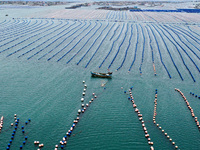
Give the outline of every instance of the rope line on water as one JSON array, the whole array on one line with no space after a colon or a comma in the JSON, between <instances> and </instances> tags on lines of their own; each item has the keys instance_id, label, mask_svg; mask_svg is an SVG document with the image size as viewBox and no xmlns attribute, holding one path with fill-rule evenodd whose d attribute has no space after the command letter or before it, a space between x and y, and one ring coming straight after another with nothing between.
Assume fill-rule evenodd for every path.
<instances>
[{"instance_id":1,"label":"rope line on water","mask_svg":"<svg viewBox=\"0 0 200 150\"><path fill-rule=\"evenodd\" d=\"M170 79L171 79L171 76L169 72L162 59L162 56L158 42L158 41L153 30L152 29L150 25L149 27L150 29L153 34L154 38L155 39L157 48L159 53L160 59L160 60L166 71Z\"/></svg>"},{"instance_id":2,"label":"rope line on water","mask_svg":"<svg viewBox=\"0 0 200 150\"><path fill-rule=\"evenodd\" d=\"M124 25L126 24L123 24L122 28L118 36L113 42L111 48L106 56L100 65L99 68L101 68L101 67L110 54L111 53L113 48L116 41L118 41L118 40L121 35L124 28Z\"/></svg>"},{"instance_id":3,"label":"rope line on water","mask_svg":"<svg viewBox=\"0 0 200 150\"><path fill-rule=\"evenodd\" d=\"M117 69L118 70L122 67L126 59L127 54L130 47L133 33L133 23L131 26L131 34L129 39L129 43L126 49L125 53L124 58L121 64Z\"/></svg>"},{"instance_id":4,"label":"rope line on water","mask_svg":"<svg viewBox=\"0 0 200 150\"><path fill-rule=\"evenodd\" d=\"M162 35L161 35L161 33L157 30L157 28L156 29L154 25L152 25L159 35L159 34L168 52L168 53L174 66L176 69L182 81L184 80L176 64L175 63L169 49ZM161 29L162 33L164 32ZM158 26L157 26L158 27Z\"/></svg>"},{"instance_id":5,"label":"rope line on water","mask_svg":"<svg viewBox=\"0 0 200 150\"><path fill-rule=\"evenodd\" d=\"M114 27L115 23L114 23L109 30L101 42L96 50L93 54L92 56L86 65L85 68L87 68L87 67L97 52L106 38L110 32L113 27Z\"/></svg>"},{"instance_id":6,"label":"rope line on water","mask_svg":"<svg viewBox=\"0 0 200 150\"><path fill-rule=\"evenodd\" d=\"M154 56L152 44L152 39L151 39L149 31L147 27L145 25L145 29L146 28L149 39L149 43L151 50L152 58L153 68L155 77L156 75L156 71L154 61Z\"/></svg>"},{"instance_id":7,"label":"rope line on water","mask_svg":"<svg viewBox=\"0 0 200 150\"><path fill-rule=\"evenodd\" d=\"M178 52L180 56L183 63L191 76L194 82L196 82L196 81L193 76L190 70L186 64L177 46L168 36L166 36L166 34L161 30L163 33L176 48L176 49ZM173 39L173 37L166 29L161 26L162 30L163 28ZM160 28L159 27L159 29L160 29Z\"/></svg>"},{"instance_id":8,"label":"rope line on water","mask_svg":"<svg viewBox=\"0 0 200 150\"><path fill-rule=\"evenodd\" d=\"M89 41L97 32L102 26L102 24L100 21L100 25L96 30L87 40L81 48L68 60L66 64L68 64L74 57L78 55L78 54L85 46ZM88 34L89 34L91 30L90 30Z\"/></svg>"},{"instance_id":9,"label":"rope line on water","mask_svg":"<svg viewBox=\"0 0 200 150\"><path fill-rule=\"evenodd\" d=\"M139 41L138 43L139 39L138 41L139 37L139 33L137 23L136 26L136 33L137 31L136 40L136 44L135 51L134 58L132 62L128 71L129 73L136 59L137 49L138 45Z\"/></svg>"},{"instance_id":10,"label":"rope line on water","mask_svg":"<svg viewBox=\"0 0 200 150\"><path fill-rule=\"evenodd\" d=\"M51 34L55 31L57 30L55 30L51 32L47 34L46 34L43 36L42 36L34 41L17 50L7 55L7 57L8 57L26 48L40 40L45 37ZM47 32L56 27L51 27L53 28L50 28L44 31L45 32ZM59 26L64 22L62 22L57 26ZM35 36L34 35L34 37L35 37ZM32 38L32 37L31 36L31 38Z\"/></svg>"},{"instance_id":11,"label":"rope line on water","mask_svg":"<svg viewBox=\"0 0 200 150\"><path fill-rule=\"evenodd\" d=\"M196 54L188 45L184 43L178 34L172 29L164 25L166 28L170 29L177 35L179 39L187 48L193 52L194 55L195 53L195 56L199 59L200 59L198 55L196 55ZM173 38L174 40L177 44L177 46L178 44L180 48L181 46L181 48L186 54L190 59L200 73L200 70L196 64L190 56L182 46Z\"/></svg>"},{"instance_id":12,"label":"rope line on water","mask_svg":"<svg viewBox=\"0 0 200 150\"><path fill-rule=\"evenodd\" d=\"M110 37L110 42L114 36L115 36L116 32L120 26L119 24L118 27L115 29L113 34L111 38Z\"/></svg>"},{"instance_id":13,"label":"rope line on water","mask_svg":"<svg viewBox=\"0 0 200 150\"><path fill-rule=\"evenodd\" d=\"M142 33L143 39L144 39L143 44L142 57L139 69L140 71L140 75L142 75L142 68L141 70L144 58L144 54L145 46L145 37L143 29L141 25L139 23L140 28L142 29Z\"/></svg>"},{"instance_id":14,"label":"rope line on water","mask_svg":"<svg viewBox=\"0 0 200 150\"><path fill-rule=\"evenodd\" d=\"M121 47L123 44L127 36L128 28L129 24L127 24L125 35L116 53L113 59L108 67L108 69L111 67L116 58L118 54L121 49Z\"/></svg>"},{"instance_id":15,"label":"rope line on water","mask_svg":"<svg viewBox=\"0 0 200 150\"><path fill-rule=\"evenodd\" d=\"M95 44L96 42L100 37L106 28L108 27L109 23L105 26L107 27L104 27L104 28L98 36L94 41L87 51L85 53L78 62L77 65L79 65L79 64L88 53Z\"/></svg>"},{"instance_id":16,"label":"rope line on water","mask_svg":"<svg viewBox=\"0 0 200 150\"><path fill-rule=\"evenodd\" d=\"M75 45L62 56L57 60L57 62L64 58L70 51L71 53L71 49L72 51L74 47L89 33L87 32ZM84 32L86 31L84 30L87 30L91 25L91 21L89 25L90 26L88 26L79 34L72 39L63 49L73 42L74 40L75 39L79 36Z\"/></svg>"},{"instance_id":17,"label":"rope line on water","mask_svg":"<svg viewBox=\"0 0 200 150\"><path fill-rule=\"evenodd\" d=\"M33 31L24 35L22 35L12 40L7 42L2 45L0 45L0 47L4 46L21 38L27 35L29 35L38 31L40 31L44 29L49 26L49 25L45 27L43 26L46 25L50 22L46 20L46 23L45 24L38 27L36 28L38 29L34 31L32 30ZM1 51L0 52L0 53L10 49L11 48L12 48L26 41L26 39L16 44ZM37 33L37 34L31 36L27 38L27 40L31 38L32 37L36 36L41 33ZM42 25L42 22L41 23Z\"/></svg>"},{"instance_id":18,"label":"rope line on water","mask_svg":"<svg viewBox=\"0 0 200 150\"><path fill-rule=\"evenodd\" d=\"M37 48L46 43L57 36L58 36L64 32L64 31L70 27L70 26L65 29L62 28L69 24L67 21L67 24L64 25L58 29L55 30L57 31L61 29L64 29L62 31L55 35L51 37L36 47L30 50L29 52ZM54 43L59 39L65 35L68 33L65 34L60 37L59 37L47 45L43 48L38 51L26 59L30 60L28 59L30 59L41 52ZM58 45L60 44L56 45L56 46L60 46Z\"/></svg>"}]
</instances>

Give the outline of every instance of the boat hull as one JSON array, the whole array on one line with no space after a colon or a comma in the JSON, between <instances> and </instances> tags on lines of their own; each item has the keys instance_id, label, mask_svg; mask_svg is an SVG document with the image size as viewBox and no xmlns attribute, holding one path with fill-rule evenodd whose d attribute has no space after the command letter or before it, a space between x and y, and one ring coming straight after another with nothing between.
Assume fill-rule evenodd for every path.
<instances>
[{"instance_id":1,"label":"boat hull","mask_svg":"<svg viewBox=\"0 0 200 150\"><path fill-rule=\"evenodd\" d=\"M112 78L112 74L105 73L101 73L91 72L91 76L93 77L104 78Z\"/></svg>"}]
</instances>

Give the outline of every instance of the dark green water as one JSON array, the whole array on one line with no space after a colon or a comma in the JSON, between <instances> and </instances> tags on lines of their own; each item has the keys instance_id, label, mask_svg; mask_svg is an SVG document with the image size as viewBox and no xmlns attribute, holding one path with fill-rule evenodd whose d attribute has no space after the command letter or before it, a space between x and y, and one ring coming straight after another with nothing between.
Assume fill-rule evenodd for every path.
<instances>
[{"instance_id":1,"label":"dark green water","mask_svg":"<svg viewBox=\"0 0 200 150\"><path fill-rule=\"evenodd\" d=\"M112 80L108 80L105 90L101 85L102 79L94 79L90 77L90 69L86 69L70 66L61 65L56 63L44 63L1 58L1 107L0 114L5 117L3 130L0 135L1 149L5 149L10 139L13 128L9 126L13 121L13 115L17 114L20 119L19 128L16 133L11 149L17 149L22 144L24 137L20 128L28 118L31 118L31 123L25 126L25 134L29 137L24 149L35 149L33 141L37 140L45 144L44 149L53 149L55 144L58 144L72 124L73 119L76 117L77 111L81 105L80 99L82 96L83 85L82 80L85 80L88 87L86 93L86 101L88 102L94 91L98 97L88 108L73 132L76 135L71 137L67 144L67 149L150 149L145 137L139 120L133 108L124 91L133 85L133 95L136 103L142 114L155 149L173 149L172 145L156 126L152 122L154 102L154 92L157 87L158 91L157 121L177 144L180 149L198 149L200 136L199 132L193 119L182 98L178 93L174 91L175 87L181 89L187 98L191 106L194 110L196 116L200 116L199 108L200 106L200 101L189 94L190 90L197 94L199 92L198 83L193 83L190 81L182 81L170 79L164 79L157 77L146 77L145 75L141 77L135 77L132 73L128 74L126 73L122 74L122 71L114 72ZM124 87L123 91L120 87Z\"/></svg>"}]
</instances>

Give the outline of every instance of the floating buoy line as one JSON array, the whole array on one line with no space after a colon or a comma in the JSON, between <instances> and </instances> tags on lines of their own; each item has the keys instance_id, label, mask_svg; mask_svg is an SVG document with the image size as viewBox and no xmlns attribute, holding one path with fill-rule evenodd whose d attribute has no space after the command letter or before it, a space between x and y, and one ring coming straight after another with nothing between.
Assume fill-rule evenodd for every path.
<instances>
[{"instance_id":1,"label":"floating buoy line","mask_svg":"<svg viewBox=\"0 0 200 150\"><path fill-rule=\"evenodd\" d=\"M191 92L190 91L190 95L194 96L196 98L200 99L200 95L199 97L198 95Z\"/></svg>"},{"instance_id":2,"label":"floating buoy line","mask_svg":"<svg viewBox=\"0 0 200 150\"><path fill-rule=\"evenodd\" d=\"M152 43L152 39L151 39L149 31L145 25L145 29L146 28L149 39L149 43L151 50L152 56L152 60L154 73L155 77L157 75L156 72L156 70L154 60L154 56Z\"/></svg>"},{"instance_id":3,"label":"floating buoy line","mask_svg":"<svg viewBox=\"0 0 200 150\"><path fill-rule=\"evenodd\" d=\"M147 128L144 123L143 116L142 118L143 115L142 114L137 107L137 105L135 103L134 98L132 94L132 92L131 92L133 87L132 86L129 90L129 95L131 96L127 98L132 102L133 108L134 108L136 113L138 114L138 118L141 123L143 129L145 134L145 138L147 138L148 142L149 146L150 144L150 149L153 150L154 150L153 143L151 140L150 135L148 133ZM126 91L123 92L126 93ZM121 89L123 89L122 87Z\"/></svg>"},{"instance_id":4,"label":"floating buoy line","mask_svg":"<svg viewBox=\"0 0 200 150\"><path fill-rule=\"evenodd\" d=\"M4 117L2 115L0 125L0 133L3 127L3 121Z\"/></svg>"},{"instance_id":5,"label":"floating buoy line","mask_svg":"<svg viewBox=\"0 0 200 150\"><path fill-rule=\"evenodd\" d=\"M198 119L195 115L194 112L187 99L184 95L180 90L180 89L175 88L175 91L179 92L186 103L187 106L191 113L191 115L194 119L199 130L200 130L200 125ZM193 94L193 93L192 92L192 94Z\"/></svg>"},{"instance_id":6,"label":"floating buoy line","mask_svg":"<svg viewBox=\"0 0 200 150\"><path fill-rule=\"evenodd\" d=\"M157 106L157 99L158 93L157 95L157 90L156 88L155 93L154 107L153 122L162 132L165 136L166 137L168 138L166 139L170 139L168 140L172 143L171 144L175 146L175 149L178 149L178 146L174 144L176 143L173 141L172 140L172 139L168 134L160 125L160 123L159 125L156 121L157 110L156 112Z\"/></svg>"},{"instance_id":7,"label":"floating buoy line","mask_svg":"<svg viewBox=\"0 0 200 150\"><path fill-rule=\"evenodd\" d=\"M74 120L72 125L66 133L66 134L62 139L60 142L60 147L57 143L57 145L55 145L55 150L58 150L59 146L62 150L63 149L66 147L67 142L72 134L74 129L80 120L82 116L89 106L97 97L95 93L92 93L92 97L90 101L89 102L89 103L84 104L85 98L84 98L86 94L87 88L87 84L86 86L85 81L83 81L84 86L82 87L84 87L81 100L81 107L82 108L78 109L77 117ZM75 135L74 133L73 137Z\"/></svg>"},{"instance_id":8,"label":"floating buoy line","mask_svg":"<svg viewBox=\"0 0 200 150\"><path fill-rule=\"evenodd\" d=\"M9 150L11 147L13 141L16 135L16 133L19 129L18 130L19 126L20 120L21 119L17 118L17 114L14 114L14 123L11 123L11 127L14 127L14 129L11 135L11 137L7 145L6 150ZM23 149L23 146L27 143L28 137L29 136L25 135L25 126L29 124L31 121L31 119L28 119L28 121L26 121L24 126L21 126L21 131L24 136L24 142L23 140L22 145L19 146L20 149ZM1 126L0 131L2 130L3 126L3 121L4 117L2 115L1 120L1 124L0 124Z\"/></svg>"}]
</instances>

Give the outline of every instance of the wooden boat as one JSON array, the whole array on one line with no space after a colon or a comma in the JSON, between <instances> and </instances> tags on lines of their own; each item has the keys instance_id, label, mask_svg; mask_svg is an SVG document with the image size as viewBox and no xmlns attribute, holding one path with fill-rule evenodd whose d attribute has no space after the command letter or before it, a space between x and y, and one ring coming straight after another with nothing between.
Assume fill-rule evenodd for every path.
<instances>
[{"instance_id":1,"label":"wooden boat","mask_svg":"<svg viewBox=\"0 0 200 150\"><path fill-rule=\"evenodd\" d=\"M95 72L91 72L91 76L94 77L107 78L112 78L112 72L104 73Z\"/></svg>"}]
</instances>

